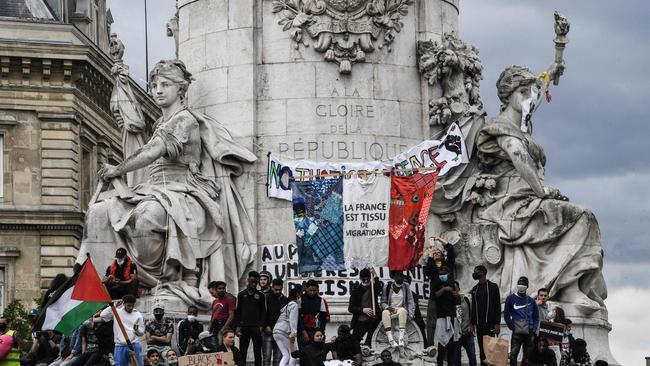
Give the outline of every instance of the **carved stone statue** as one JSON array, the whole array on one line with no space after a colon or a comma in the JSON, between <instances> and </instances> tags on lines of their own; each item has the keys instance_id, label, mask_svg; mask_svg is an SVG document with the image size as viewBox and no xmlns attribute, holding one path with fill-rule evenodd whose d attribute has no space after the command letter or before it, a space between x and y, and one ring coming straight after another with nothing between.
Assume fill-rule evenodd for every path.
<instances>
[{"instance_id":1,"label":"carved stone statue","mask_svg":"<svg viewBox=\"0 0 650 366\"><path fill-rule=\"evenodd\" d=\"M114 85L111 97L110 104L111 111L118 125L122 130L122 140L123 156L125 160L146 143L144 133L146 125L143 113L135 97L129 81L129 67L123 63L123 58L125 47L114 32L110 36L110 53L114 63L111 72L114 78ZM144 168L126 173L127 186L132 187L140 183L145 181L146 171Z\"/></svg>"},{"instance_id":2,"label":"carved stone statue","mask_svg":"<svg viewBox=\"0 0 650 366\"><path fill-rule=\"evenodd\" d=\"M290 31L294 46L297 50L300 44L309 46L309 38L315 39L314 47L317 52L324 53L326 61L338 63L340 73L349 74L354 63L365 62L366 54L374 51L376 47L382 49L385 45L390 52L390 45L401 30L403 25L401 18L406 15L414 0L273 0L273 12L279 14L280 19L278 23L282 26L284 31Z\"/></svg>"},{"instance_id":3,"label":"carved stone statue","mask_svg":"<svg viewBox=\"0 0 650 366\"><path fill-rule=\"evenodd\" d=\"M460 279L466 289L474 284L468 277L474 265L485 264L492 275L490 279L500 285L502 293L514 289L519 276L526 275L530 280L530 289L549 288L551 299L575 315L587 317L605 307L606 288L602 273L602 248L598 224L591 211L572 203L556 189L544 184L544 168L546 161L544 151L532 136L533 130L532 118L552 80L558 80L564 69L561 52L556 52L556 59L549 69L537 76L524 66L508 66L497 82L498 95L502 103L499 115L486 124L483 120L484 114L478 90L482 69L476 48L461 41L453 34L446 34L440 43L420 42L418 48L420 70L431 85L438 87L442 95L430 102L430 122L434 134L452 122L458 122L463 130L471 163L450 173L441 180L431 211L437 219L437 229L449 238L456 237ZM567 42L568 22L556 13L556 30L562 49Z\"/></svg>"},{"instance_id":4,"label":"carved stone statue","mask_svg":"<svg viewBox=\"0 0 650 366\"><path fill-rule=\"evenodd\" d=\"M163 293L203 307L209 306L211 299L206 287L209 281L226 280L235 292L241 277L256 256L256 245L253 227L232 179L242 173L244 164L255 162L256 155L234 142L229 132L218 121L185 107L184 98L192 77L180 60L158 62L149 77L151 92L163 115L155 124L153 135L150 140L122 163L116 166L107 165L98 172L104 181L116 180L129 172L143 168L147 169L147 180L133 188L129 195L110 191L101 194L99 201L90 205L80 252L80 262L89 251L97 261L108 266L117 247L124 247L137 265L140 284L159 296ZM104 269L98 262L98 269Z\"/></svg>"},{"instance_id":5,"label":"carved stone statue","mask_svg":"<svg viewBox=\"0 0 650 366\"><path fill-rule=\"evenodd\" d=\"M177 58L178 56L178 47L179 29L179 25L178 12L176 12L174 16L171 18L169 20L166 24L166 35L169 37L173 37L175 45L175 54Z\"/></svg>"}]
</instances>

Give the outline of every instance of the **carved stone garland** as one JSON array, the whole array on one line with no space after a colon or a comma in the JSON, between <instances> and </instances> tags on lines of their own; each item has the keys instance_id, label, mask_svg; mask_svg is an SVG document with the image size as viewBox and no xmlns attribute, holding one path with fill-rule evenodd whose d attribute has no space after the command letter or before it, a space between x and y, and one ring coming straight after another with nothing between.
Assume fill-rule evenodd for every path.
<instances>
[{"instance_id":1,"label":"carved stone garland","mask_svg":"<svg viewBox=\"0 0 650 366\"><path fill-rule=\"evenodd\" d=\"M352 64L365 61L366 54L375 51L375 42L380 50L385 46L391 51L390 45L401 30L403 25L401 18L408 14L408 9L414 0L273 0L272 11L280 16L278 24L282 26L284 31L290 32L295 48L298 49L301 42L305 47L309 46L309 38L314 39L314 47L318 52L323 53L326 60L338 64L340 73L347 74L351 73Z\"/></svg>"}]
</instances>

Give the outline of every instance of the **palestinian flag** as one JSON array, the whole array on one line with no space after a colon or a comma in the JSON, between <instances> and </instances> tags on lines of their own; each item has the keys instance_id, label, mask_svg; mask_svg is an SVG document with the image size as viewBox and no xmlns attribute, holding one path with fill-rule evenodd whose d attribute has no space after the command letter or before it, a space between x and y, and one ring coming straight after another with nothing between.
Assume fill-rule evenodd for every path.
<instances>
[{"instance_id":1,"label":"palestinian flag","mask_svg":"<svg viewBox=\"0 0 650 366\"><path fill-rule=\"evenodd\" d=\"M104 308L112 301L107 291L101 281L89 256L81 268L76 272L55 294L47 303L39 319L35 325L33 330L53 330L68 336L86 320L92 317L95 313Z\"/></svg>"}]
</instances>

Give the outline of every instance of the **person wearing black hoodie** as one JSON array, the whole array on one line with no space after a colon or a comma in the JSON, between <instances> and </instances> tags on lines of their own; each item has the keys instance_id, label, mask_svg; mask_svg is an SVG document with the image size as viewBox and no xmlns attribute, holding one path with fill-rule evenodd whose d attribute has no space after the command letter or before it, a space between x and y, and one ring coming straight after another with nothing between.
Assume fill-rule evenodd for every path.
<instances>
[{"instance_id":1,"label":"person wearing black hoodie","mask_svg":"<svg viewBox=\"0 0 650 366\"><path fill-rule=\"evenodd\" d=\"M487 279L487 270L484 266L480 265L475 267L471 277L479 282L470 290L471 298L471 323L475 330L479 346L481 365L486 366L484 362L485 356L483 345L483 336L499 337L501 317L500 294L498 285L488 280Z\"/></svg>"},{"instance_id":2,"label":"person wearing black hoodie","mask_svg":"<svg viewBox=\"0 0 650 366\"><path fill-rule=\"evenodd\" d=\"M548 341L543 338L537 338L534 343L534 347L526 354L522 362L522 366L557 366L557 362L554 350L549 349Z\"/></svg>"},{"instance_id":3,"label":"person wearing black hoodie","mask_svg":"<svg viewBox=\"0 0 650 366\"><path fill-rule=\"evenodd\" d=\"M292 357L295 358L300 359L300 366L324 366L324 363L327 358L327 354L331 351L332 343L325 343L325 339L324 332L318 329L314 331L311 341L305 346L299 349L296 349L293 336L290 336L290 348Z\"/></svg>"},{"instance_id":4,"label":"person wearing black hoodie","mask_svg":"<svg viewBox=\"0 0 650 366\"><path fill-rule=\"evenodd\" d=\"M375 298L373 310L372 302L371 273L375 269L362 269L360 272L360 283L353 286L350 297L348 311L352 314L352 318L350 326L353 332L353 335L359 343L366 337L364 344L370 348L372 335L379 324L379 314L381 313L380 302L377 298L383 291L383 287L381 281L375 276L374 287Z\"/></svg>"},{"instance_id":5,"label":"person wearing black hoodie","mask_svg":"<svg viewBox=\"0 0 650 366\"><path fill-rule=\"evenodd\" d=\"M434 236L430 238L427 261L424 267L424 274L430 281L430 288L433 289L439 286L439 272L442 267L446 267L450 271L449 273L453 279L455 272L455 252L452 244L440 238ZM437 319L436 306L436 300L435 296L431 295L428 302L427 309L426 330L427 346L435 346L435 331ZM442 242L445 254L435 245L436 241Z\"/></svg>"}]
</instances>

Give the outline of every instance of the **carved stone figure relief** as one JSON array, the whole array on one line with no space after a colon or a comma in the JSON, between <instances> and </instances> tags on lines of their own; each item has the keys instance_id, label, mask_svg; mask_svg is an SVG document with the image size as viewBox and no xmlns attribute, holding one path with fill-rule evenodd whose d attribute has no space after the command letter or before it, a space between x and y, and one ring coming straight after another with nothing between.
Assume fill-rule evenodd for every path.
<instances>
[{"instance_id":1,"label":"carved stone figure relief","mask_svg":"<svg viewBox=\"0 0 650 366\"><path fill-rule=\"evenodd\" d=\"M280 19L278 24L282 26L284 31L290 32L295 48L299 48L301 43L308 48L312 39L315 50L323 54L327 61L337 63L342 74L349 74L354 63L365 62L366 54L385 47L390 51L390 46L403 26L401 19L406 15L413 0L273 0L273 13L277 13Z\"/></svg>"}]
</instances>

